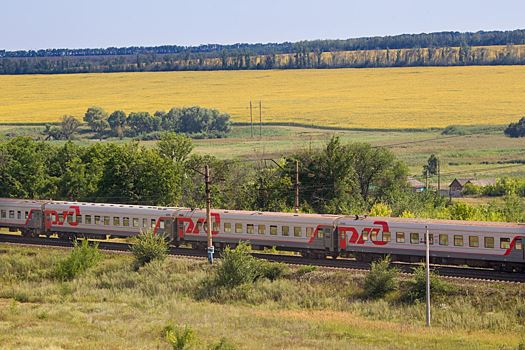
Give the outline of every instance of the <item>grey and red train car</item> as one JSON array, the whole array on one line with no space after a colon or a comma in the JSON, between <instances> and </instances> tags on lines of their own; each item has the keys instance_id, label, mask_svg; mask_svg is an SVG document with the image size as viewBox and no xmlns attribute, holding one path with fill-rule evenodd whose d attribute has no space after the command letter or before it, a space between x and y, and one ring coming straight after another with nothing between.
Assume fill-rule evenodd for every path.
<instances>
[{"instance_id":1,"label":"grey and red train car","mask_svg":"<svg viewBox=\"0 0 525 350\"><path fill-rule=\"evenodd\" d=\"M219 248L236 244L240 241L249 241L253 248L275 247L281 250L297 251L306 256L322 258L327 256L338 257L355 257L360 260L369 261L381 256L390 255L393 260L415 262L421 260L425 254L424 233L429 230L431 259L434 263L498 268L525 272L525 251L523 247L525 236L525 225L508 223L393 218L311 214L304 214L225 210L212 210L212 231L215 246ZM19 232L26 236L55 235L63 238L86 237L90 238L129 237L149 229L169 237L173 245L185 244L197 249L206 247L205 211L201 209L133 205L11 199L0 199L0 227Z\"/></svg>"}]
</instances>

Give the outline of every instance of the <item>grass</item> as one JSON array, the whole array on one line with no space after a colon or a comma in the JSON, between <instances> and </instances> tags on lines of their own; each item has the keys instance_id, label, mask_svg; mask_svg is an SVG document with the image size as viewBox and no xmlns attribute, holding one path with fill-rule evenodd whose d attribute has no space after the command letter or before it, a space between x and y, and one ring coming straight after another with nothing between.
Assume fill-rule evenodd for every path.
<instances>
[{"instance_id":1,"label":"grass","mask_svg":"<svg viewBox=\"0 0 525 350\"><path fill-rule=\"evenodd\" d=\"M448 125L505 124L518 119L525 112L525 66L478 66L474 67L437 67L415 68L296 70L252 71L176 72L0 76L0 122L39 122L58 121L64 113L81 117L89 105L98 105L108 110L147 111L194 105L218 109L231 114L235 122L249 122L249 100L255 101L254 120L258 121L258 100L263 101L263 122L293 122L313 125L364 128L417 128L444 127Z\"/></svg>"},{"instance_id":2,"label":"grass","mask_svg":"<svg viewBox=\"0 0 525 350\"><path fill-rule=\"evenodd\" d=\"M452 282L461 289L455 296L434 300L433 329L424 328L424 304L406 304L390 299L368 300L357 297L363 290L364 273L316 269L292 268L288 275L275 281L258 280L247 295L239 298L227 298L213 302L197 299L194 294L204 279L211 277L212 271L205 260L173 259L149 264L137 271L132 269L132 256L123 254L104 254L101 262L72 281L59 281L48 276L55 264L67 255L68 251L45 248L26 248L0 245L0 346L10 349L38 348L61 349L78 349L93 348L120 349L171 348L162 335L167 325L195 330L195 349L206 349L224 338L239 349L282 348L305 349L516 349L523 338L525 315L525 286L493 283L467 282Z\"/></svg>"}]
</instances>

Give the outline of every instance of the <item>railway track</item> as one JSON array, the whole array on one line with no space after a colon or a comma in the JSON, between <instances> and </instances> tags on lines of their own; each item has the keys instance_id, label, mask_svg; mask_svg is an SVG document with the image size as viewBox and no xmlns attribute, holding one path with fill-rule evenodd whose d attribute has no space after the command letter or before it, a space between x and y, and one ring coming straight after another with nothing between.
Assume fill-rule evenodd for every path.
<instances>
[{"instance_id":1,"label":"railway track","mask_svg":"<svg viewBox=\"0 0 525 350\"><path fill-rule=\"evenodd\" d=\"M432 265L431 269L437 272L440 276L452 278L501 282L525 283L525 274L497 271L490 269L474 268L450 266ZM306 258L296 255L288 255L264 253L253 253L252 255L258 258L270 261L296 265L312 265L331 268L360 270L365 271L370 269L369 263L348 259L318 259ZM31 238L8 234L0 234L0 243L7 243L24 245L68 248L73 246L73 242L54 238ZM185 248L170 247L170 254L176 256L182 256L202 258L206 258L206 252ZM98 241L100 250L119 252L125 252L129 251L129 244L103 241ZM395 263L391 264L404 273L410 273L419 265L406 263Z\"/></svg>"}]
</instances>

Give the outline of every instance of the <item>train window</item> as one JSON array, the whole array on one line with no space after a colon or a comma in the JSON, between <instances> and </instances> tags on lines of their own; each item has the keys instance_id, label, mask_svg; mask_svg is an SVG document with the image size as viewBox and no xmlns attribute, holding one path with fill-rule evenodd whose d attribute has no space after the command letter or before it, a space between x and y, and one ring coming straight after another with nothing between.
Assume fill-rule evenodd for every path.
<instances>
[{"instance_id":1,"label":"train window","mask_svg":"<svg viewBox=\"0 0 525 350\"><path fill-rule=\"evenodd\" d=\"M254 232L254 225L252 224L247 224L247 233L249 234L253 234Z\"/></svg>"},{"instance_id":2,"label":"train window","mask_svg":"<svg viewBox=\"0 0 525 350\"><path fill-rule=\"evenodd\" d=\"M73 216L72 214L68 214L67 217L67 221L68 223L72 223L73 221Z\"/></svg>"},{"instance_id":3,"label":"train window","mask_svg":"<svg viewBox=\"0 0 525 350\"><path fill-rule=\"evenodd\" d=\"M281 229L282 236L289 236L289 226L282 226Z\"/></svg>"},{"instance_id":4,"label":"train window","mask_svg":"<svg viewBox=\"0 0 525 350\"><path fill-rule=\"evenodd\" d=\"M463 236L461 235L454 235L454 246L463 246Z\"/></svg>"},{"instance_id":5,"label":"train window","mask_svg":"<svg viewBox=\"0 0 525 350\"><path fill-rule=\"evenodd\" d=\"M94 219L94 224L98 225L99 223L100 225L100 216L95 216Z\"/></svg>"},{"instance_id":6,"label":"train window","mask_svg":"<svg viewBox=\"0 0 525 350\"><path fill-rule=\"evenodd\" d=\"M24 214L25 219L28 219L29 215L29 214L26 210L25 212L25 216Z\"/></svg>"},{"instance_id":7,"label":"train window","mask_svg":"<svg viewBox=\"0 0 525 350\"><path fill-rule=\"evenodd\" d=\"M202 221L198 221L196 227L197 233L200 233L202 231L203 227L203 223Z\"/></svg>"},{"instance_id":8,"label":"train window","mask_svg":"<svg viewBox=\"0 0 525 350\"><path fill-rule=\"evenodd\" d=\"M277 235L277 226L271 225L270 228L270 235Z\"/></svg>"},{"instance_id":9,"label":"train window","mask_svg":"<svg viewBox=\"0 0 525 350\"><path fill-rule=\"evenodd\" d=\"M487 248L494 248L494 237L484 237L484 247Z\"/></svg>"},{"instance_id":10,"label":"train window","mask_svg":"<svg viewBox=\"0 0 525 350\"><path fill-rule=\"evenodd\" d=\"M391 240L391 233L389 232L383 232L382 237L382 241L385 242L390 242Z\"/></svg>"},{"instance_id":11,"label":"train window","mask_svg":"<svg viewBox=\"0 0 525 350\"><path fill-rule=\"evenodd\" d=\"M235 226L235 233L242 233L243 229L243 227L242 223L236 223Z\"/></svg>"},{"instance_id":12,"label":"train window","mask_svg":"<svg viewBox=\"0 0 525 350\"><path fill-rule=\"evenodd\" d=\"M212 224L212 230L214 231L218 231L219 229L219 224L217 222L213 221Z\"/></svg>"},{"instance_id":13,"label":"train window","mask_svg":"<svg viewBox=\"0 0 525 350\"><path fill-rule=\"evenodd\" d=\"M301 227L294 227L294 236L296 237L300 237L302 236L302 232Z\"/></svg>"},{"instance_id":14,"label":"train window","mask_svg":"<svg viewBox=\"0 0 525 350\"><path fill-rule=\"evenodd\" d=\"M14 219L15 213L15 211L14 210L10 210L9 213L9 217L10 219Z\"/></svg>"},{"instance_id":15,"label":"train window","mask_svg":"<svg viewBox=\"0 0 525 350\"><path fill-rule=\"evenodd\" d=\"M159 225L160 229L164 229L165 227L165 223L163 219L161 219Z\"/></svg>"},{"instance_id":16,"label":"train window","mask_svg":"<svg viewBox=\"0 0 525 350\"><path fill-rule=\"evenodd\" d=\"M429 244L432 245L434 244L434 236L433 234L429 234Z\"/></svg>"},{"instance_id":17,"label":"train window","mask_svg":"<svg viewBox=\"0 0 525 350\"><path fill-rule=\"evenodd\" d=\"M17 219L21 220L22 218L22 212L21 211L17 211Z\"/></svg>"},{"instance_id":18,"label":"train window","mask_svg":"<svg viewBox=\"0 0 525 350\"><path fill-rule=\"evenodd\" d=\"M327 235L328 234L332 231L328 228L324 228L320 230L318 230L317 235L318 238L324 238L326 232Z\"/></svg>"},{"instance_id":19,"label":"train window","mask_svg":"<svg viewBox=\"0 0 525 350\"><path fill-rule=\"evenodd\" d=\"M92 223L92 219L91 215L86 215L85 218L85 224L90 224Z\"/></svg>"},{"instance_id":20,"label":"train window","mask_svg":"<svg viewBox=\"0 0 525 350\"><path fill-rule=\"evenodd\" d=\"M502 249L506 249L510 248L510 238L500 238L500 248Z\"/></svg>"},{"instance_id":21,"label":"train window","mask_svg":"<svg viewBox=\"0 0 525 350\"><path fill-rule=\"evenodd\" d=\"M405 233L403 232L396 232L396 242L399 243L405 243Z\"/></svg>"},{"instance_id":22,"label":"train window","mask_svg":"<svg viewBox=\"0 0 525 350\"><path fill-rule=\"evenodd\" d=\"M518 250L522 250L523 248L522 243L522 239L517 239L515 242L515 249Z\"/></svg>"},{"instance_id":23,"label":"train window","mask_svg":"<svg viewBox=\"0 0 525 350\"><path fill-rule=\"evenodd\" d=\"M110 225L110 217L108 216L104 216L103 221L104 225Z\"/></svg>"},{"instance_id":24,"label":"train window","mask_svg":"<svg viewBox=\"0 0 525 350\"><path fill-rule=\"evenodd\" d=\"M411 244L419 244L419 233L410 233L410 240Z\"/></svg>"},{"instance_id":25,"label":"train window","mask_svg":"<svg viewBox=\"0 0 525 350\"><path fill-rule=\"evenodd\" d=\"M258 233L264 235L265 233L265 225L258 225Z\"/></svg>"},{"instance_id":26,"label":"train window","mask_svg":"<svg viewBox=\"0 0 525 350\"><path fill-rule=\"evenodd\" d=\"M311 238L313 235L313 234L314 231L312 227L307 227L306 229L306 233L307 237Z\"/></svg>"},{"instance_id":27,"label":"train window","mask_svg":"<svg viewBox=\"0 0 525 350\"><path fill-rule=\"evenodd\" d=\"M469 247L479 247L479 237L477 236L469 236Z\"/></svg>"},{"instance_id":28,"label":"train window","mask_svg":"<svg viewBox=\"0 0 525 350\"><path fill-rule=\"evenodd\" d=\"M120 226L120 217L113 217L113 225L116 226Z\"/></svg>"},{"instance_id":29,"label":"train window","mask_svg":"<svg viewBox=\"0 0 525 350\"><path fill-rule=\"evenodd\" d=\"M147 220L148 219L144 218L142 220L142 227L146 228L147 226Z\"/></svg>"},{"instance_id":30,"label":"train window","mask_svg":"<svg viewBox=\"0 0 525 350\"><path fill-rule=\"evenodd\" d=\"M129 217L123 217L123 226L129 226L130 221Z\"/></svg>"},{"instance_id":31,"label":"train window","mask_svg":"<svg viewBox=\"0 0 525 350\"><path fill-rule=\"evenodd\" d=\"M134 218L132 219L133 227L139 227L139 220L138 218Z\"/></svg>"},{"instance_id":32,"label":"train window","mask_svg":"<svg viewBox=\"0 0 525 350\"><path fill-rule=\"evenodd\" d=\"M449 244L448 241L448 235L446 234L439 234L439 245L442 245L447 246Z\"/></svg>"},{"instance_id":33,"label":"train window","mask_svg":"<svg viewBox=\"0 0 525 350\"><path fill-rule=\"evenodd\" d=\"M82 215L76 215L76 220L78 224L82 224Z\"/></svg>"},{"instance_id":34,"label":"train window","mask_svg":"<svg viewBox=\"0 0 525 350\"><path fill-rule=\"evenodd\" d=\"M1 210L0 214L1 216L1 218L6 218L6 210Z\"/></svg>"},{"instance_id":35,"label":"train window","mask_svg":"<svg viewBox=\"0 0 525 350\"><path fill-rule=\"evenodd\" d=\"M232 230L231 223L224 223L224 232L227 233L231 233Z\"/></svg>"},{"instance_id":36,"label":"train window","mask_svg":"<svg viewBox=\"0 0 525 350\"><path fill-rule=\"evenodd\" d=\"M372 230L372 232L370 234L370 240L373 241L377 241L378 233L378 231L376 230Z\"/></svg>"},{"instance_id":37,"label":"train window","mask_svg":"<svg viewBox=\"0 0 525 350\"><path fill-rule=\"evenodd\" d=\"M156 220L154 219L152 219L151 218L150 223L151 228L154 228L156 225Z\"/></svg>"}]
</instances>

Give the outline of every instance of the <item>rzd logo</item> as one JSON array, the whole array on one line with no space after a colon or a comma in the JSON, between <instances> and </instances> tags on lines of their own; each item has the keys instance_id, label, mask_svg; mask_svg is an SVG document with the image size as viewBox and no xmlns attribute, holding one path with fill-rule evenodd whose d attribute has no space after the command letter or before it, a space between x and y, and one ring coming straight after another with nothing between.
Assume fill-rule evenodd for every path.
<instances>
[{"instance_id":1,"label":"rzd logo","mask_svg":"<svg viewBox=\"0 0 525 350\"><path fill-rule=\"evenodd\" d=\"M340 244L340 249L346 249L347 244L354 244L363 245L368 239L375 245L383 246L389 242L378 239L377 238L381 232L390 232L389 227L387 222L383 221L376 221L372 224L379 227L367 227L362 229L360 234L355 227L349 227L339 226L338 228Z\"/></svg>"},{"instance_id":2,"label":"rzd logo","mask_svg":"<svg viewBox=\"0 0 525 350\"><path fill-rule=\"evenodd\" d=\"M198 234L202 232L206 234L206 227L205 218L197 218L196 223L192 218L181 217L177 218L179 223L179 227L178 231L179 237L183 238L184 233L189 234ZM219 213L211 213L212 220L212 224L215 223L219 227L221 221ZM212 235L220 234L218 230L212 230ZM184 224L187 223L187 225Z\"/></svg>"},{"instance_id":3,"label":"rzd logo","mask_svg":"<svg viewBox=\"0 0 525 350\"><path fill-rule=\"evenodd\" d=\"M80 214L80 210L79 206L69 206L69 210L65 210L60 213L55 210L44 210L45 220L45 226L48 230L53 225L63 226L66 223L71 226L77 226L78 224L77 218ZM74 220L68 221L67 219L69 215L74 216Z\"/></svg>"}]
</instances>

